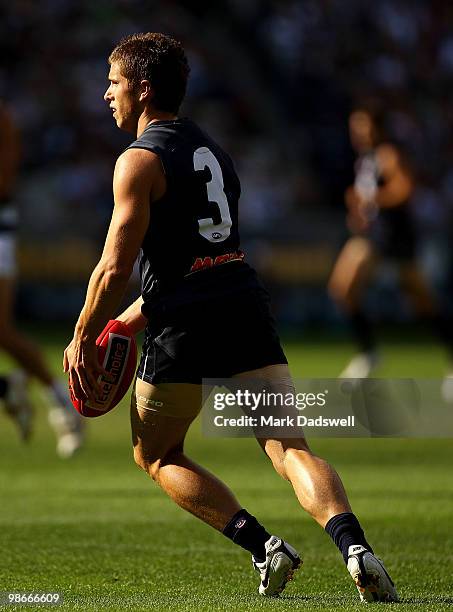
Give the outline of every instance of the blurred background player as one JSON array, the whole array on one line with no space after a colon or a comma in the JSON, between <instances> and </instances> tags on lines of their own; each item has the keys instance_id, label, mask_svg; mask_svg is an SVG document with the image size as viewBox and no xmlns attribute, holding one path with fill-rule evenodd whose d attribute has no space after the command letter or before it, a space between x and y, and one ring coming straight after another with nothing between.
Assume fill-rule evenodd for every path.
<instances>
[{"instance_id":1,"label":"blurred background player","mask_svg":"<svg viewBox=\"0 0 453 612\"><path fill-rule=\"evenodd\" d=\"M378 362L377 346L371 323L362 304L363 295L379 262L383 260L389 261L397 267L402 288L408 295L418 318L428 323L446 344L449 354L453 358L453 336L452 327L441 312L437 301L416 260L416 231L410 203L415 187L415 176L401 149L392 143L383 141L382 132L382 118L365 108L358 108L352 112L349 118L350 143L357 154L354 183L346 190L345 200L348 211L347 218L348 227L352 234L338 256L328 286L330 294L347 315L359 350L339 376L346 378L361 378L369 376Z\"/></svg>"},{"instance_id":2,"label":"blurred background player","mask_svg":"<svg viewBox=\"0 0 453 612\"><path fill-rule=\"evenodd\" d=\"M0 99L0 348L13 358L22 368L0 378L0 398L4 403L7 414L15 421L22 439L27 440L31 434L33 411L27 388L28 376L36 377L43 386L46 393L46 403L50 406L49 421L57 436L57 452L62 457L70 457L81 446L83 438L80 418L70 405L67 389L63 382L54 378L39 348L16 328L13 317L16 271L15 247L18 218L17 209L12 199L12 195L20 162L20 136L12 117L4 103Z\"/></svg>"}]
</instances>

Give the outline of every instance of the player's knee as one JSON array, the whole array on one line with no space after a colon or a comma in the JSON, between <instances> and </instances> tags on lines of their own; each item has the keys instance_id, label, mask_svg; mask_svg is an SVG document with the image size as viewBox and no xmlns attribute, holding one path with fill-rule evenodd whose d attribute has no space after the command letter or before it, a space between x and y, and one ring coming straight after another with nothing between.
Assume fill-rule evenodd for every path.
<instances>
[{"instance_id":1,"label":"player's knee","mask_svg":"<svg viewBox=\"0 0 453 612\"><path fill-rule=\"evenodd\" d=\"M156 463L156 458L150 456L146 453L144 451L140 446L135 446L133 452L134 460L137 466L153 477L153 480L155 480L153 473L155 473L155 468L151 467Z\"/></svg>"},{"instance_id":2,"label":"player's knee","mask_svg":"<svg viewBox=\"0 0 453 612\"><path fill-rule=\"evenodd\" d=\"M351 287L343 287L337 290L335 294L332 295L333 300L344 310L348 311L354 309L356 305L355 295Z\"/></svg>"},{"instance_id":3,"label":"player's knee","mask_svg":"<svg viewBox=\"0 0 453 612\"><path fill-rule=\"evenodd\" d=\"M177 461L177 457L180 452L178 448L173 449L165 453L146 453L143 448L136 446L134 448L134 458L136 465L143 470L157 483L159 483L161 470L164 466Z\"/></svg>"},{"instance_id":4,"label":"player's knee","mask_svg":"<svg viewBox=\"0 0 453 612\"><path fill-rule=\"evenodd\" d=\"M153 461L147 463L147 471L150 476L154 482L159 483L159 478L160 470L162 466L162 458L161 460L160 458Z\"/></svg>"},{"instance_id":5,"label":"player's knee","mask_svg":"<svg viewBox=\"0 0 453 612\"><path fill-rule=\"evenodd\" d=\"M133 449L133 456L135 464L140 468L145 470L145 464L143 458L144 460L141 450L136 445Z\"/></svg>"},{"instance_id":6,"label":"player's knee","mask_svg":"<svg viewBox=\"0 0 453 612\"><path fill-rule=\"evenodd\" d=\"M161 459L155 459L145 456L139 449L138 451L136 447L134 450L134 460L137 466L147 473L151 477L153 481L158 482L159 471L161 464Z\"/></svg>"},{"instance_id":7,"label":"player's knee","mask_svg":"<svg viewBox=\"0 0 453 612\"><path fill-rule=\"evenodd\" d=\"M341 306L346 307L349 300L349 294L347 285L339 280L335 278L331 278L327 286L327 290L328 294L333 301Z\"/></svg>"}]
</instances>

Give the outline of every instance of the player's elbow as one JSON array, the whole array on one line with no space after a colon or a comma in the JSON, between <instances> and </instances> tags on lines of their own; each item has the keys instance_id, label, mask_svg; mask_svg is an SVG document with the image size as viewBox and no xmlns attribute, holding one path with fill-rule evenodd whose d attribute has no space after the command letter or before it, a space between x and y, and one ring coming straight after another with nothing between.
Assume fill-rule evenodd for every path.
<instances>
[{"instance_id":1,"label":"player's elbow","mask_svg":"<svg viewBox=\"0 0 453 612\"><path fill-rule=\"evenodd\" d=\"M119 283L123 283L128 281L132 273L133 268L133 264L130 264L116 260L101 260L100 265L104 284L108 287L116 285Z\"/></svg>"}]
</instances>

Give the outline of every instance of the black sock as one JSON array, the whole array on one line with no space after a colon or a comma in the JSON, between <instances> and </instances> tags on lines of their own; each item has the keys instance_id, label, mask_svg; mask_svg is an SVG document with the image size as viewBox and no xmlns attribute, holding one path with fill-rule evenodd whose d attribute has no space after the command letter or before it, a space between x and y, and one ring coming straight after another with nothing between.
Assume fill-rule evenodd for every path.
<instances>
[{"instance_id":1,"label":"black sock","mask_svg":"<svg viewBox=\"0 0 453 612\"><path fill-rule=\"evenodd\" d=\"M6 395L8 387L8 381L6 378L2 377L0 377L0 398L2 398Z\"/></svg>"},{"instance_id":2,"label":"black sock","mask_svg":"<svg viewBox=\"0 0 453 612\"><path fill-rule=\"evenodd\" d=\"M372 553L374 552L366 539L363 531L358 520L354 514L350 512L345 512L332 517L325 526L325 530L330 536L342 554L346 565L348 560L348 550L350 545L361 545Z\"/></svg>"},{"instance_id":3,"label":"black sock","mask_svg":"<svg viewBox=\"0 0 453 612\"><path fill-rule=\"evenodd\" d=\"M223 534L237 544L252 553L259 563L265 560L265 543L271 536L262 525L258 522L256 518L248 513L245 509L242 509L236 513L223 529Z\"/></svg>"},{"instance_id":4,"label":"black sock","mask_svg":"<svg viewBox=\"0 0 453 612\"><path fill-rule=\"evenodd\" d=\"M349 314L350 323L354 337L359 347L362 352L373 352L376 348L376 341L373 332L371 323L368 317L360 310L358 310Z\"/></svg>"}]
</instances>

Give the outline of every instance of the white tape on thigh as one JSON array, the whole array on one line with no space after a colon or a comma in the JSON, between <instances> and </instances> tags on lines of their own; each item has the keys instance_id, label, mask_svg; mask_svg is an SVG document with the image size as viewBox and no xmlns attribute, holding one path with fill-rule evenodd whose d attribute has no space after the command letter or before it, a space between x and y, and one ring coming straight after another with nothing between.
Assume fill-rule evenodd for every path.
<instances>
[{"instance_id":1,"label":"white tape on thigh","mask_svg":"<svg viewBox=\"0 0 453 612\"><path fill-rule=\"evenodd\" d=\"M202 401L202 389L201 385L185 383L162 383L154 385L137 378L135 390L135 399L137 407L160 415L178 418L195 418L201 409Z\"/></svg>"}]
</instances>

